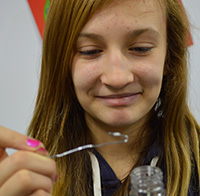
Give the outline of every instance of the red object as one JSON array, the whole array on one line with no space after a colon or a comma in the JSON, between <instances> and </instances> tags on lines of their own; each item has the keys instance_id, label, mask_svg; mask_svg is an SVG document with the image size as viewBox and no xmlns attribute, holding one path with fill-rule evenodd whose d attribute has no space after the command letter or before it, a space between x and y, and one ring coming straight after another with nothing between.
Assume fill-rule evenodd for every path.
<instances>
[{"instance_id":1,"label":"red object","mask_svg":"<svg viewBox=\"0 0 200 196\"><path fill-rule=\"evenodd\" d=\"M189 32L188 37L188 39L186 41L186 46L188 46L188 47L194 44L193 41L192 37L191 32Z\"/></svg>"},{"instance_id":2,"label":"red object","mask_svg":"<svg viewBox=\"0 0 200 196\"><path fill-rule=\"evenodd\" d=\"M47 6L50 1L51 0L28 0L28 2L29 4L34 17L40 33L40 34L43 39L43 35L45 23L45 15L47 11L48 7L47 9L48 6ZM189 32L188 35L188 39L186 41L186 46L188 46L188 47L194 44L193 43L191 32ZM182 0L179 0L180 4L183 6ZM46 3L46 7L45 9L45 5Z\"/></svg>"},{"instance_id":3,"label":"red object","mask_svg":"<svg viewBox=\"0 0 200 196\"><path fill-rule=\"evenodd\" d=\"M44 11L46 0L28 0L29 5L33 14L35 20L40 33L41 37L43 37L44 27L45 26Z\"/></svg>"},{"instance_id":4,"label":"red object","mask_svg":"<svg viewBox=\"0 0 200 196\"><path fill-rule=\"evenodd\" d=\"M194 44L193 41L192 36L190 30L188 33L188 37L185 44L186 44L187 48L188 47ZM182 0L178 0L182 6L183 6ZM184 14L185 14L185 13L184 12Z\"/></svg>"}]
</instances>

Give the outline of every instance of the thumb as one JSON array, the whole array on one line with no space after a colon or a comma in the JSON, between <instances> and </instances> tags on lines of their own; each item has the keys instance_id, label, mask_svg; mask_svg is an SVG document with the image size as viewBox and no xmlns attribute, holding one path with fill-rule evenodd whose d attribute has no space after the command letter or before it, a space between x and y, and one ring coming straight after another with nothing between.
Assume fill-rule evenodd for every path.
<instances>
[{"instance_id":1,"label":"thumb","mask_svg":"<svg viewBox=\"0 0 200 196\"><path fill-rule=\"evenodd\" d=\"M4 127L0 126L0 149L4 151L5 148L11 148L19 150L24 150L35 151L40 148L44 148L44 145L39 141L31 138L19 133Z\"/></svg>"}]
</instances>

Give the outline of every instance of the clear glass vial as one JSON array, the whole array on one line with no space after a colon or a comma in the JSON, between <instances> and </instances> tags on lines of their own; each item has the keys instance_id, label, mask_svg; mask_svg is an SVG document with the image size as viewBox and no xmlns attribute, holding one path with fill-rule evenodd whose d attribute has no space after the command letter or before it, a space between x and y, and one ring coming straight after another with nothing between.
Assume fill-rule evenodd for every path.
<instances>
[{"instance_id":1,"label":"clear glass vial","mask_svg":"<svg viewBox=\"0 0 200 196\"><path fill-rule=\"evenodd\" d=\"M133 170L130 175L131 181L131 190L129 194L129 196L164 196L166 195L166 191L164 187L163 178L163 174L160 168L156 167L148 166L143 166L133 169Z\"/></svg>"}]
</instances>

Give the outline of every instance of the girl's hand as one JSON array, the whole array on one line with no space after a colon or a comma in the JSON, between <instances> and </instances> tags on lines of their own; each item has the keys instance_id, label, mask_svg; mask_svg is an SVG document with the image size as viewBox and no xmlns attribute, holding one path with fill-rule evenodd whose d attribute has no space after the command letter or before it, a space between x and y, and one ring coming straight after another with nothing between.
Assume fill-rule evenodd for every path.
<instances>
[{"instance_id":1,"label":"girl's hand","mask_svg":"<svg viewBox=\"0 0 200 196\"><path fill-rule=\"evenodd\" d=\"M36 140L30 138L21 134L0 126L0 196L44 196L51 195L51 191L54 183L57 177L56 172L56 165L54 161L46 156L43 156L48 154L44 148L43 144ZM11 156L8 156L5 150L7 148L13 148L19 150Z\"/></svg>"}]
</instances>

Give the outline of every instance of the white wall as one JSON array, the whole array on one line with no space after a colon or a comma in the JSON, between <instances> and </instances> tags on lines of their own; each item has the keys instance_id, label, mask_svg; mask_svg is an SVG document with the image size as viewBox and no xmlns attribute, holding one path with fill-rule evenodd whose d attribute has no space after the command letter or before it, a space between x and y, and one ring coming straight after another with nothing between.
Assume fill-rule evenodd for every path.
<instances>
[{"instance_id":1,"label":"white wall","mask_svg":"<svg viewBox=\"0 0 200 196\"><path fill-rule=\"evenodd\" d=\"M191 23L191 28L194 44L194 45L189 48L190 56L189 60L190 62L190 73L189 90L190 94L189 95L189 103L193 112L194 115L199 123L200 123L200 10L200 0L182 0L185 7L188 13L189 18Z\"/></svg>"},{"instance_id":2,"label":"white wall","mask_svg":"<svg viewBox=\"0 0 200 196\"><path fill-rule=\"evenodd\" d=\"M18 131L24 133L30 121L32 114L37 90L39 75L41 55L41 49L42 45L40 36L33 18L30 9L26 0L0 0L0 124L7 127ZM191 22L193 25L192 34L193 32L194 46L190 47L191 55L190 86L190 99L191 107L199 123L200 121L200 75L200 11L199 13L200 5L200 0L183 0L184 5L190 13Z\"/></svg>"},{"instance_id":3,"label":"white wall","mask_svg":"<svg viewBox=\"0 0 200 196\"><path fill-rule=\"evenodd\" d=\"M28 4L26 0L0 0L0 124L7 127L18 131L25 132L31 118L38 85L40 60L41 58L41 49L42 45L40 36Z\"/></svg>"}]
</instances>

